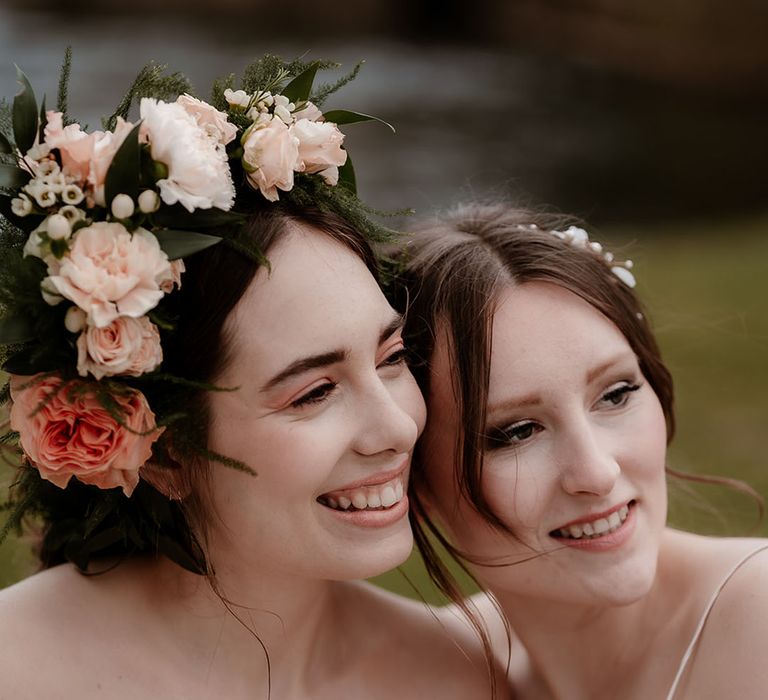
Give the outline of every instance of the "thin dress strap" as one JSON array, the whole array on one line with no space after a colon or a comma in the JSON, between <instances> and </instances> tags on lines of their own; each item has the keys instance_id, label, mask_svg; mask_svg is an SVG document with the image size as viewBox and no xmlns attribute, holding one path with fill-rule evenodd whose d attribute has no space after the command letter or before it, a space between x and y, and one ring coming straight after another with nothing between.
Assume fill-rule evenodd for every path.
<instances>
[{"instance_id":1,"label":"thin dress strap","mask_svg":"<svg viewBox=\"0 0 768 700\"><path fill-rule=\"evenodd\" d=\"M671 687L666 697L666 700L673 700L675 694L696 646L701 636L703 629L711 611L725 585L741 566L754 556L762 551L768 549L768 544L764 544L745 555L729 570L715 590L705 608L694 633L683 656L678 670Z\"/></svg>"}]
</instances>

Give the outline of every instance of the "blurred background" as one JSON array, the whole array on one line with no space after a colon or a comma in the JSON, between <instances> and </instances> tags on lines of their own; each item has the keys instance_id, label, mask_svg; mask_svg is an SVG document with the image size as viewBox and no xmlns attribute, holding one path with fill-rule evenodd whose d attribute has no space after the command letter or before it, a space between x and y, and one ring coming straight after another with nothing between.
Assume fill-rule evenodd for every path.
<instances>
[{"instance_id":1,"label":"blurred background","mask_svg":"<svg viewBox=\"0 0 768 700\"><path fill-rule=\"evenodd\" d=\"M272 3L256 0L134 0L129 5L111 0L2 0L0 11L0 94L10 98L17 92L14 62L26 72L38 94L47 93L52 103L65 46L73 46L74 61L69 104L72 115L94 128L111 112L141 66L150 59L186 74L204 100L214 77L240 71L254 57L268 51L285 57L332 58L350 69L359 58L367 61L360 76L327 104L378 115L397 126L397 136L376 124L348 126L347 143L355 158L359 192L367 203L381 209L413 208L422 216L474 197L503 196L524 205L554 209L584 217L597 239L636 261L636 274L678 388L679 431L668 462L678 470L741 478L768 498L768 450L762 441L768 422L768 211L766 172L768 160L768 5L761 0L625 0L620 4L599 0L378 0ZM689 490L674 481L670 517L676 526L717 534L768 534L768 523L758 521L753 500L718 486ZM0 547L0 585L6 585L34 570L28 542L15 539ZM403 569L428 600L435 600L415 556ZM392 572L378 582L408 595L415 595L402 573ZM3 466L0 483L9 484L12 470Z\"/></svg>"}]
</instances>

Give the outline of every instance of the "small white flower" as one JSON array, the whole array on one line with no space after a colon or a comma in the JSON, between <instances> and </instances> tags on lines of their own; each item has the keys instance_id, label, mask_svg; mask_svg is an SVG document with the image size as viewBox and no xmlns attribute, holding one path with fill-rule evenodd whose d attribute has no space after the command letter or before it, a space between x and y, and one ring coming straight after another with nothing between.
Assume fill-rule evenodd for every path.
<instances>
[{"instance_id":1,"label":"small white flower","mask_svg":"<svg viewBox=\"0 0 768 700\"><path fill-rule=\"evenodd\" d=\"M274 108L274 115L282 121L287 125L292 125L293 119L290 109L288 107L281 105L276 105Z\"/></svg>"},{"instance_id":2,"label":"small white flower","mask_svg":"<svg viewBox=\"0 0 768 700\"><path fill-rule=\"evenodd\" d=\"M160 198L154 190L144 190L139 194L138 201L139 209L142 213L147 214L153 213L158 210L160 203Z\"/></svg>"},{"instance_id":3,"label":"small white flower","mask_svg":"<svg viewBox=\"0 0 768 700\"><path fill-rule=\"evenodd\" d=\"M636 281L634 276L629 270L624 267L616 266L612 266L611 270L624 284L633 289L636 285Z\"/></svg>"},{"instance_id":4,"label":"small white flower","mask_svg":"<svg viewBox=\"0 0 768 700\"><path fill-rule=\"evenodd\" d=\"M71 225L68 219L60 213L49 216L44 222L45 230L49 237L50 238L55 240L66 239L70 237L71 233Z\"/></svg>"},{"instance_id":5,"label":"small white flower","mask_svg":"<svg viewBox=\"0 0 768 700\"><path fill-rule=\"evenodd\" d=\"M53 175L58 175L60 172L60 168L57 162L51 159L46 159L39 163L37 170L37 177L45 177Z\"/></svg>"},{"instance_id":6,"label":"small white flower","mask_svg":"<svg viewBox=\"0 0 768 700\"><path fill-rule=\"evenodd\" d=\"M275 104L275 97L269 92L261 93L261 97L258 104L265 106L263 107L268 108Z\"/></svg>"},{"instance_id":7,"label":"small white flower","mask_svg":"<svg viewBox=\"0 0 768 700\"><path fill-rule=\"evenodd\" d=\"M113 199L111 205L111 211L113 216L119 219L126 219L130 217L134 214L135 208L134 202L130 196L126 194L118 194Z\"/></svg>"},{"instance_id":8,"label":"small white flower","mask_svg":"<svg viewBox=\"0 0 768 700\"><path fill-rule=\"evenodd\" d=\"M85 196L83 191L77 184L68 184L61 190L61 197L62 201L69 205L76 205L82 202Z\"/></svg>"},{"instance_id":9,"label":"small white flower","mask_svg":"<svg viewBox=\"0 0 768 700\"><path fill-rule=\"evenodd\" d=\"M238 90L234 91L230 89L225 89L224 96L229 104L234 107L247 108L251 98L244 90Z\"/></svg>"},{"instance_id":10,"label":"small white flower","mask_svg":"<svg viewBox=\"0 0 768 700\"><path fill-rule=\"evenodd\" d=\"M40 287L42 296L45 302L52 306L57 305L63 301L63 296L60 295L56 289L51 287L48 283L49 278L45 278L41 283Z\"/></svg>"},{"instance_id":11,"label":"small white flower","mask_svg":"<svg viewBox=\"0 0 768 700\"><path fill-rule=\"evenodd\" d=\"M42 247L43 247L44 242L40 234L41 228L39 227L31 233L24 246L23 251L23 257L37 257L42 259L44 255Z\"/></svg>"},{"instance_id":12,"label":"small white flower","mask_svg":"<svg viewBox=\"0 0 768 700\"><path fill-rule=\"evenodd\" d=\"M44 142L32 146L26 153L27 158L36 161L45 161L50 153L51 147Z\"/></svg>"},{"instance_id":13,"label":"small white flower","mask_svg":"<svg viewBox=\"0 0 768 700\"><path fill-rule=\"evenodd\" d=\"M12 199L11 204L12 213L19 217L24 217L32 212L33 204L26 193L20 193L19 196Z\"/></svg>"},{"instance_id":14,"label":"small white flower","mask_svg":"<svg viewBox=\"0 0 768 700\"><path fill-rule=\"evenodd\" d=\"M61 207L58 213L63 216L73 225L76 221L84 220L86 216L85 212L77 207L70 205L66 205Z\"/></svg>"},{"instance_id":15,"label":"small white flower","mask_svg":"<svg viewBox=\"0 0 768 700\"><path fill-rule=\"evenodd\" d=\"M72 333L78 333L85 328L87 320L87 315L83 310L76 306L71 306L67 311L65 317L65 321L64 321L66 329Z\"/></svg>"},{"instance_id":16,"label":"small white flower","mask_svg":"<svg viewBox=\"0 0 768 700\"><path fill-rule=\"evenodd\" d=\"M33 196L38 206L45 209L56 204L57 200L55 193L47 186L40 182L34 181L25 188L27 192Z\"/></svg>"}]
</instances>

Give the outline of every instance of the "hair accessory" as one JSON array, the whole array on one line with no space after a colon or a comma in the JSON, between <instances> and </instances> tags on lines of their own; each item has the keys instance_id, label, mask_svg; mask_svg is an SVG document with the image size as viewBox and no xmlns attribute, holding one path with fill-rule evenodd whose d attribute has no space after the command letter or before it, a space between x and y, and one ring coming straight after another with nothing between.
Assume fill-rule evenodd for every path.
<instances>
[{"instance_id":1,"label":"hair accessory","mask_svg":"<svg viewBox=\"0 0 768 700\"><path fill-rule=\"evenodd\" d=\"M9 432L0 441L5 450L17 444L22 450L22 475L66 488L72 481L132 496L146 462L164 464L156 444L166 427L185 418L183 391L214 388L162 373L164 341L175 329L164 300L183 284L184 257L219 243L244 220L235 203L257 192L272 203L282 198L299 205L311 205L341 214L372 240L384 240L391 232L367 218L369 211L356 197L354 171L337 126L376 118L347 110L320 111L325 99L357 75L360 65L335 83L312 90L317 71L338 66L327 62L284 62L269 54L248 66L238 87L233 75L214 84L211 104L190 95L189 83L179 74L164 75L162 68L151 64L142 70L114 113L103 122L103 130L88 131L69 117L66 100L72 54L67 49L55 111L39 105L27 77L17 68L22 89L11 105L0 100L0 359L11 378L1 395L12 400ZM199 446L200 453L234 467L251 471L247 466ZM27 506L18 504L0 540ZM131 104L138 104L138 120L128 121ZM244 252L263 262L262 254L246 247ZM80 563L90 555L79 553Z\"/></svg>"},{"instance_id":2,"label":"hair accessory","mask_svg":"<svg viewBox=\"0 0 768 700\"><path fill-rule=\"evenodd\" d=\"M571 226L564 231L552 230L552 234L576 247L589 250L600 256L609 264L612 273L628 287L633 288L636 286L636 280L631 270L634 265L632 260L628 260L621 262L615 261L613 254L604 250L601 244L597 242L590 241L587 232L583 229L575 226Z\"/></svg>"}]
</instances>

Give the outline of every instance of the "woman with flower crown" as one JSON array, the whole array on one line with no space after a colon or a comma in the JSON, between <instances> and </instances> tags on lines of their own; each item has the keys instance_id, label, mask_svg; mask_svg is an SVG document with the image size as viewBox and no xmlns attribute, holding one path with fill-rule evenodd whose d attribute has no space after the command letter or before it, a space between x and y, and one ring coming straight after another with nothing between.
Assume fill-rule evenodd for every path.
<instances>
[{"instance_id":1,"label":"woman with flower crown","mask_svg":"<svg viewBox=\"0 0 768 700\"><path fill-rule=\"evenodd\" d=\"M2 444L7 453L22 452L6 531L25 522L38 531L42 572L0 593L3 698L353 698L491 698L492 677L483 658L461 648L426 608L355 581L400 565L412 548L406 492L412 447L424 423L423 401L404 361L402 317L389 306L376 283L376 263L369 240L382 232L362 214L338 124L367 119L364 115L318 108L332 88L311 92L316 65L286 64L269 57L247 68L240 91L226 82L215 87L213 106L184 94L178 78L147 68L103 132L86 133L61 110L39 110L25 75L12 112L13 133L2 136L2 270L0 274L0 334L9 381L10 429ZM139 104L140 122L126 122L131 96L150 93Z\"/></svg>"},{"instance_id":2,"label":"woman with flower crown","mask_svg":"<svg viewBox=\"0 0 768 700\"><path fill-rule=\"evenodd\" d=\"M427 400L428 420L413 461L411 503L419 522L415 536L436 581L448 594L457 595L450 575L434 556L428 532L442 541L467 566L490 596L476 596L474 613L491 626L487 633L518 698L575 700L652 699L682 700L763 699L768 693L768 669L764 661L768 629L768 540L702 537L666 528L666 475L681 476L666 468L665 453L674 428L672 382L636 295L630 262L619 263L579 228L500 204L464 206L416 231L403 256L404 269L395 307L409 305L405 341L414 357L414 373ZM445 621L459 619L448 609Z\"/></svg>"}]
</instances>

